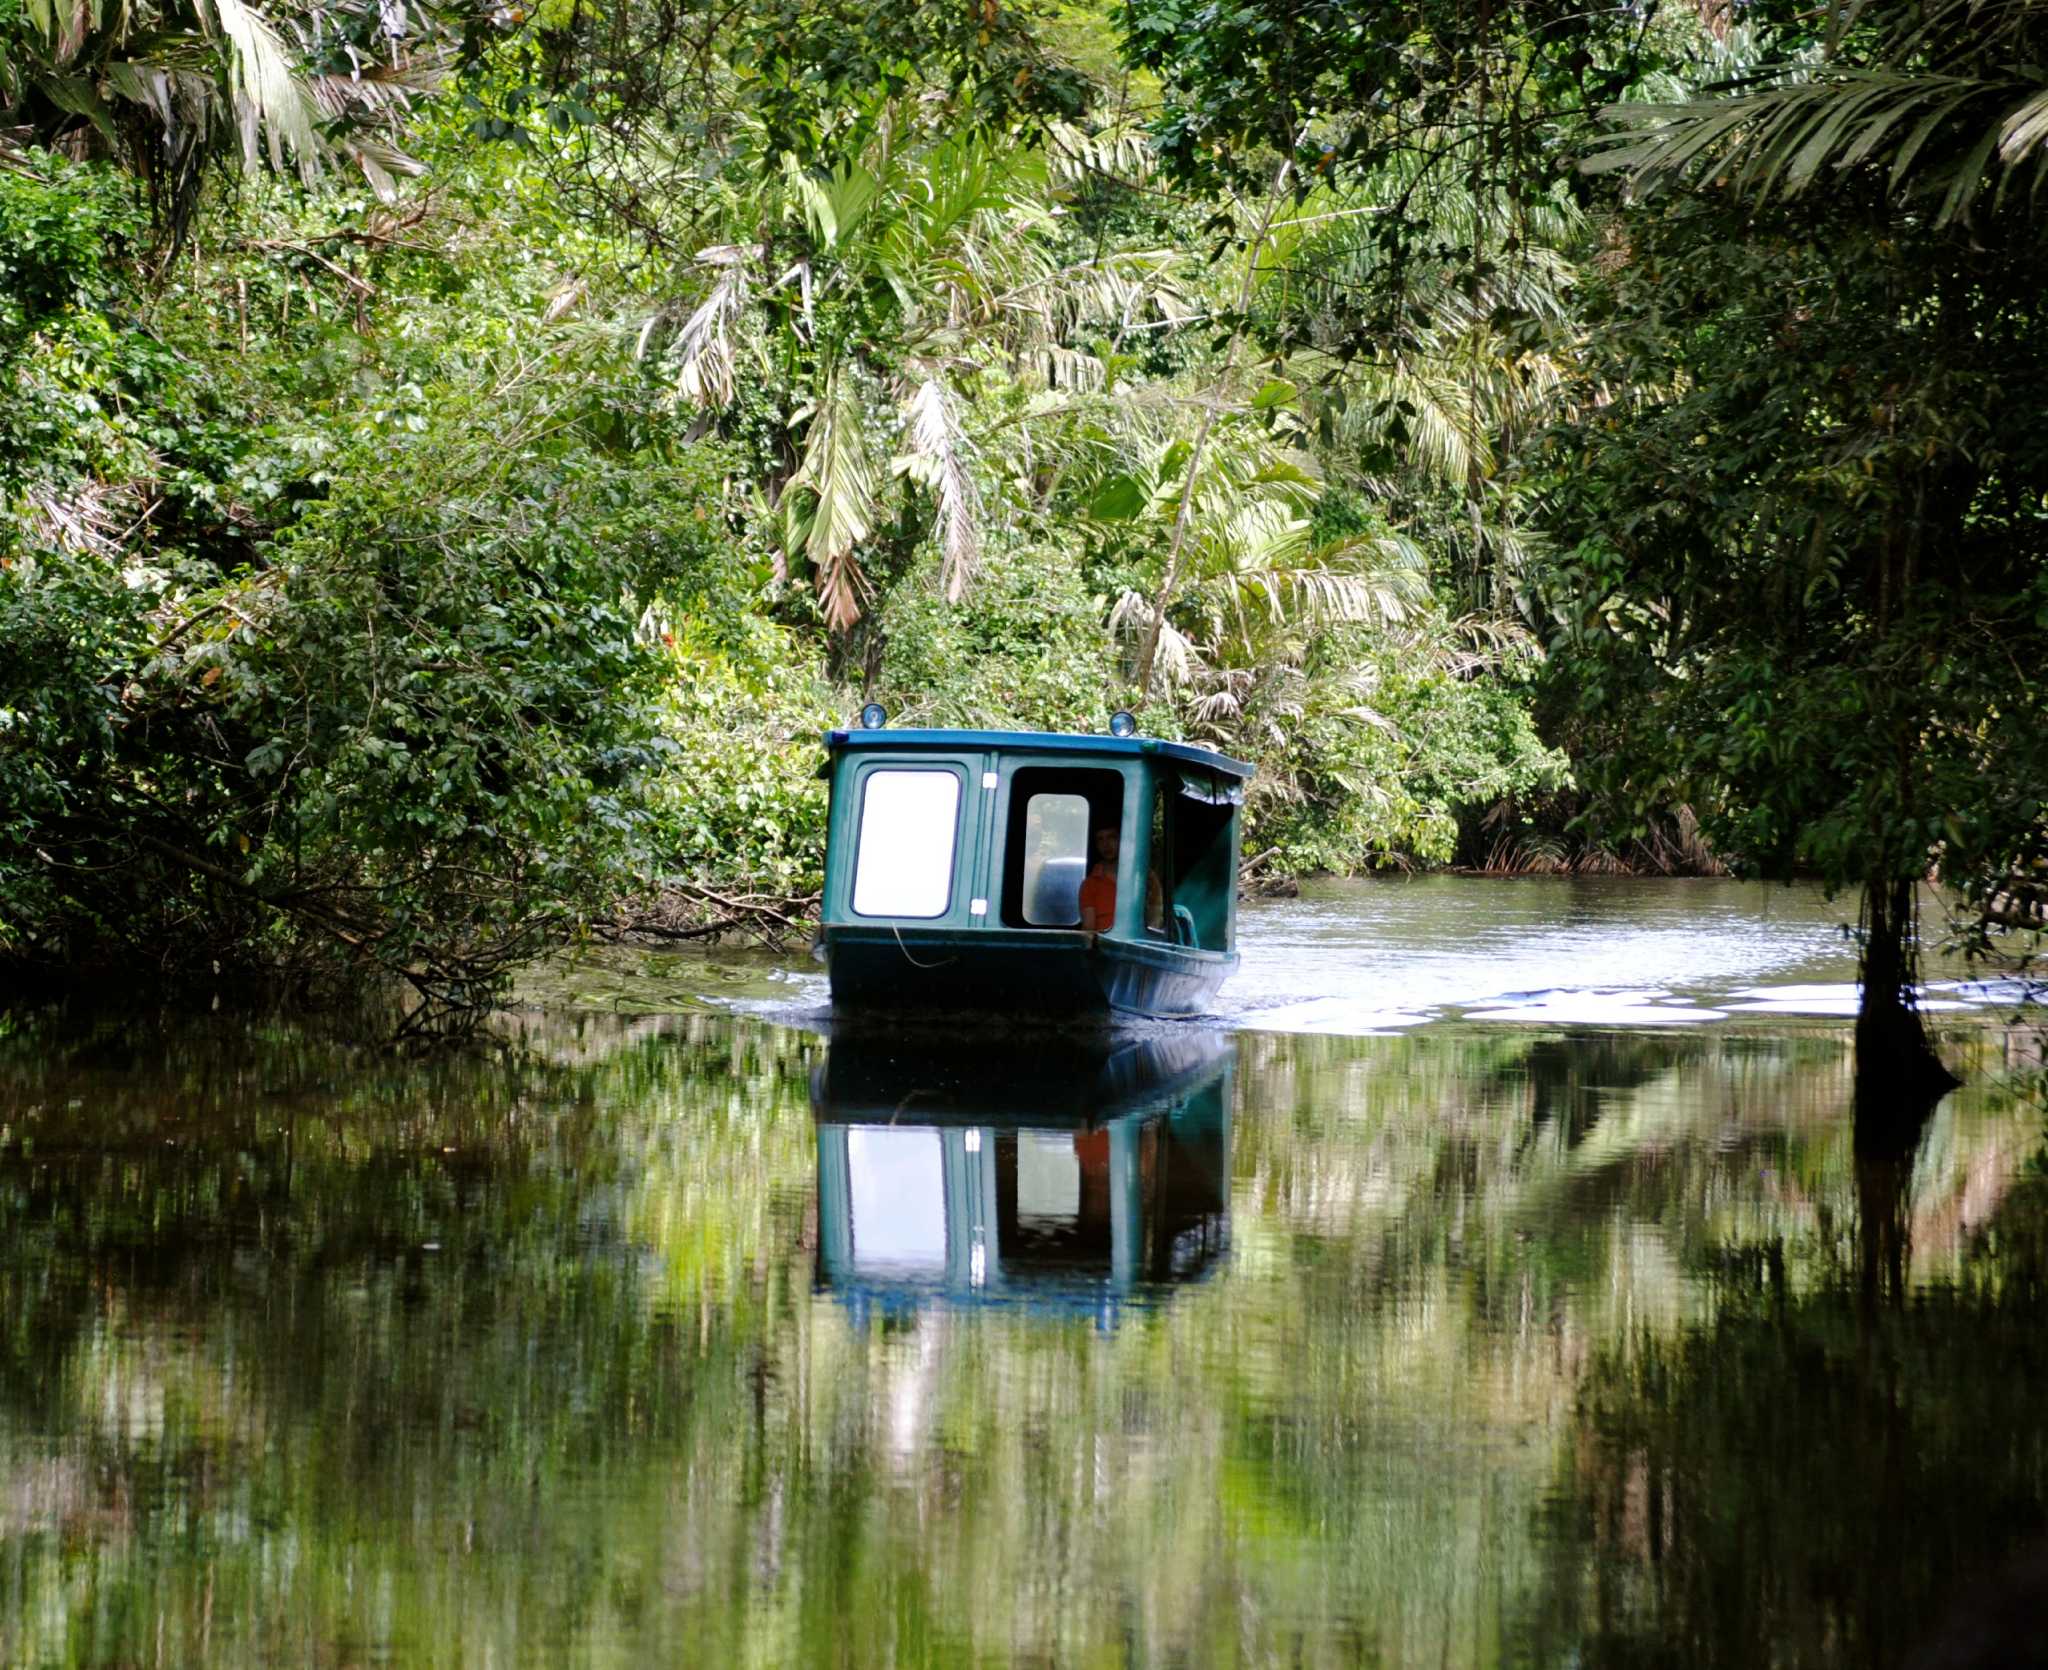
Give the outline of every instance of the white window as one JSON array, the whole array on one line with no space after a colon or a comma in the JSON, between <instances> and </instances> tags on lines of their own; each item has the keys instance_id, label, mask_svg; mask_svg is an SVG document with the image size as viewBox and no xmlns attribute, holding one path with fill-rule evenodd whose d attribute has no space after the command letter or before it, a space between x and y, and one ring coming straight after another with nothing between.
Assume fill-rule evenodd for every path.
<instances>
[{"instance_id":1,"label":"white window","mask_svg":"<svg viewBox=\"0 0 2048 1670\"><path fill-rule=\"evenodd\" d=\"M938 1274L945 1269L947 1248L943 1143L940 1132L930 1128L855 1128L849 1130L847 1141L850 1191L852 1256L855 1267L868 1274Z\"/></svg>"},{"instance_id":2,"label":"white window","mask_svg":"<svg viewBox=\"0 0 2048 1670\"><path fill-rule=\"evenodd\" d=\"M1024 919L1032 925L1070 927L1080 922L1079 891L1088 867L1089 803L1081 794L1042 793L1031 796L1027 806L1022 896Z\"/></svg>"},{"instance_id":3,"label":"white window","mask_svg":"<svg viewBox=\"0 0 2048 1670\"><path fill-rule=\"evenodd\" d=\"M928 918L942 916L949 905L960 790L959 776L948 769L873 770L864 778L852 905L854 913L865 916Z\"/></svg>"}]
</instances>

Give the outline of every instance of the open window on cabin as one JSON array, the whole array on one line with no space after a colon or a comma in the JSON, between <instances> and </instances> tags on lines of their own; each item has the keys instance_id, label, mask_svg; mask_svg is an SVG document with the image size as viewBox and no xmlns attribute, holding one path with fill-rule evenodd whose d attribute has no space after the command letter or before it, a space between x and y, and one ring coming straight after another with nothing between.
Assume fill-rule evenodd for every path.
<instances>
[{"instance_id":1,"label":"open window on cabin","mask_svg":"<svg viewBox=\"0 0 2048 1670\"><path fill-rule=\"evenodd\" d=\"M1151 829L1151 871L1158 878L1161 895L1156 905L1148 902L1146 925L1151 936L1198 949L1225 950L1235 886L1232 827L1242 792L1236 783L1196 770L1161 773L1153 799Z\"/></svg>"},{"instance_id":2,"label":"open window on cabin","mask_svg":"<svg viewBox=\"0 0 2048 1670\"><path fill-rule=\"evenodd\" d=\"M853 913L861 916L929 919L944 915L950 906L961 780L956 770L941 768L871 769L862 780L852 900Z\"/></svg>"},{"instance_id":3,"label":"open window on cabin","mask_svg":"<svg viewBox=\"0 0 2048 1670\"><path fill-rule=\"evenodd\" d=\"M1122 773L1107 770L1057 767L1025 767L1013 773L1005 836L1001 920L1010 927L1073 928L1081 924L1080 891L1090 861L1093 833L1104 826L1121 834L1124 787Z\"/></svg>"}]
</instances>

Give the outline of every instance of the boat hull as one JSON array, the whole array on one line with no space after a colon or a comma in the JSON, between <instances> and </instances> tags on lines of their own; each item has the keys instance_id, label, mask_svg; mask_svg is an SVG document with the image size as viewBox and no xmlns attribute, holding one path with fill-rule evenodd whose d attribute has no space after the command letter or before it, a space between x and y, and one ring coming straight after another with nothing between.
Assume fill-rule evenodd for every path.
<instances>
[{"instance_id":1,"label":"boat hull","mask_svg":"<svg viewBox=\"0 0 2048 1670\"><path fill-rule=\"evenodd\" d=\"M835 1012L908 1021L931 1015L970 1013L1074 1021L1130 1015L1166 1018L1203 1014L1239 960L1236 955L1063 931L958 930L829 925L822 935Z\"/></svg>"}]
</instances>

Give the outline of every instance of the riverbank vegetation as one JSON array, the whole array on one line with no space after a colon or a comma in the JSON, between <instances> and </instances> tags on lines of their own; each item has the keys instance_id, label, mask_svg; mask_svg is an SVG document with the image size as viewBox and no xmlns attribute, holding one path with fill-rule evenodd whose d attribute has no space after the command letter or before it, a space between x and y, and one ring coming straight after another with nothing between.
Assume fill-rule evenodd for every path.
<instances>
[{"instance_id":1,"label":"riverbank vegetation","mask_svg":"<svg viewBox=\"0 0 2048 1670\"><path fill-rule=\"evenodd\" d=\"M1257 762L1246 846L1267 876L1445 863L1731 865L1862 889L1884 1036L1911 1044L1911 881L1937 866L1986 949L2038 912L2048 835L2038 667L2048 663L2043 350L2030 283L2044 133L2026 48L2048 25L2038 4L1809 13L1187 3L886 8L833 0L702 11L675 0L508 8L163 0L113 15L74 0L0 0L0 956L20 971L323 985L386 970L438 1013L474 1010L522 957L599 924L797 921L822 861L816 734L873 698L904 722L1098 728L1113 708Z\"/></svg>"}]
</instances>

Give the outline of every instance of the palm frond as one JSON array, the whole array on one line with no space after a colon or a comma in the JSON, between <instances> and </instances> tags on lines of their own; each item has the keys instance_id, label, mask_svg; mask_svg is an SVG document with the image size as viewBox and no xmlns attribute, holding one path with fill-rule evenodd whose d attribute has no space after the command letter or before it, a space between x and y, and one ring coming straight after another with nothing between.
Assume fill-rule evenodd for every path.
<instances>
[{"instance_id":1,"label":"palm frond","mask_svg":"<svg viewBox=\"0 0 2048 1670\"><path fill-rule=\"evenodd\" d=\"M1259 498L1238 505L1219 531L1220 554L1226 574L1255 577L1294 562L1308 547L1310 524L1305 516L1295 514L1292 506L1280 500Z\"/></svg>"},{"instance_id":2,"label":"palm frond","mask_svg":"<svg viewBox=\"0 0 2048 1670\"><path fill-rule=\"evenodd\" d=\"M423 163L384 141L346 134L335 142L336 150L355 164L379 200L388 204L397 199L397 176L418 177L427 171Z\"/></svg>"},{"instance_id":3,"label":"palm frond","mask_svg":"<svg viewBox=\"0 0 2048 1670\"><path fill-rule=\"evenodd\" d=\"M904 223L923 250L938 250L954 239L975 216L985 213L1032 216L1045 213L1037 198L1048 178L1043 156L1033 151L1000 145L977 132L947 140L921 160L912 199L917 207Z\"/></svg>"},{"instance_id":4,"label":"palm frond","mask_svg":"<svg viewBox=\"0 0 2048 1670\"><path fill-rule=\"evenodd\" d=\"M1246 701L1254 682L1253 675L1244 669L1222 669L1212 674L1210 687L1187 705L1189 716L1198 728L1213 737L1223 735L1244 716Z\"/></svg>"},{"instance_id":5,"label":"palm frond","mask_svg":"<svg viewBox=\"0 0 2048 1670\"><path fill-rule=\"evenodd\" d=\"M1157 669L1169 686L1185 685L1205 669L1206 663L1194 642L1167 620L1159 624L1156 660ZM1110 614L1108 625L1112 633L1118 637L1142 640L1154 620L1152 601L1138 591L1126 589L1120 595Z\"/></svg>"},{"instance_id":6,"label":"palm frond","mask_svg":"<svg viewBox=\"0 0 2048 1670\"><path fill-rule=\"evenodd\" d=\"M1937 225L1956 222L1973 211L1993 179L2048 151L2048 77L2023 46L2042 18L2038 0L1991 8L1975 0L1952 0L1926 8L1899 8L1856 63L1816 60L1779 64L1680 101L1615 105L1606 114L1615 131L1581 166L1588 172L1619 172L1644 193L1672 180L1707 175L1737 193L1756 198L1791 196L1858 167L1880 169L1885 190L1935 196Z\"/></svg>"},{"instance_id":7,"label":"palm frond","mask_svg":"<svg viewBox=\"0 0 2048 1670\"><path fill-rule=\"evenodd\" d=\"M1255 612L1272 626L1294 625L1310 631L1346 624L1397 625L1428 604L1430 592L1425 568L1403 564L1345 565L1364 552L1380 557L1382 541L1361 538L1306 552L1306 526L1300 541L1273 548L1291 559L1244 565L1204 578L1190 593L1202 592L1237 615L1239 636L1248 644L1257 637L1252 618Z\"/></svg>"},{"instance_id":8,"label":"palm frond","mask_svg":"<svg viewBox=\"0 0 2048 1670\"><path fill-rule=\"evenodd\" d=\"M815 249L829 253L852 241L871 211L884 196L890 164L885 155L877 158L879 173L860 160L845 159L828 174L806 169L790 154L783 158L782 179L797 210Z\"/></svg>"},{"instance_id":9,"label":"palm frond","mask_svg":"<svg viewBox=\"0 0 2048 1670\"><path fill-rule=\"evenodd\" d=\"M736 245L719 245L698 251L697 262L718 271L710 290L689 317L675 341L678 395L702 409L724 409L736 394L735 335L749 295L748 250Z\"/></svg>"},{"instance_id":10,"label":"palm frond","mask_svg":"<svg viewBox=\"0 0 2048 1670\"><path fill-rule=\"evenodd\" d=\"M1467 614L1449 623L1448 641L1456 647L1444 650L1443 658L1457 676L1505 664L1539 662L1545 658L1542 642L1521 623L1497 616Z\"/></svg>"},{"instance_id":11,"label":"palm frond","mask_svg":"<svg viewBox=\"0 0 2048 1670\"><path fill-rule=\"evenodd\" d=\"M240 0L195 0L200 21L227 44L228 93L246 167L258 166L260 138L273 168L282 172L288 150L305 176L318 170L321 146L315 129L316 105L306 82L295 70L280 36L262 14Z\"/></svg>"},{"instance_id":12,"label":"palm frond","mask_svg":"<svg viewBox=\"0 0 2048 1670\"><path fill-rule=\"evenodd\" d=\"M439 60L427 60L397 64L359 63L347 74L319 74L307 78L307 87L321 114L331 120L357 114L392 116L407 113L418 99L433 95L446 81L445 67Z\"/></svg>"},{"instance_id":13,"label":"palm frond","mask_svg":"<svg viewBox=\"0 0 2048 1670\"><path fill-rule=\"evenodd\" d=\"M2048 143L2048 87L2026 100L2008 114L1999 132L1999 158L2009 165L2018 163Z\"/></svg>"},{"instance_id":14,"label":"palm frond","mask_svg":"<svg viewBox=\"0 0 2048 1670\"><path fill-rule=\"evenodd\" d=\"M932 493L937 509L936 530L942 553L942 581L949 601L960 602L972 580L980 557L979 498L968 464L968 444L956 403L941 380L927 376L913 391L904 406L904 432L910 450L892 461L892 472L909 477Z\"/></svg>"},{"instance_id":15,"label":"palm frond","mask_svg":"<svg viewBox=\"0 0 2048 1670\"><path fill-rule=\"evenodd\" d=\"M813 499L804 550L812 563L824 618L830 630L843 633L857 623L870 588L858 560L858 548L873 529L876 489L865 446L862 409L851 379L841 370L832 373L808 429L804 458L788 489L807 491Z\"/></svg>"},{"instance_id":16,"label":"palm frond","mask_svg":"<svg viewBox=\"0 0 2048 1670\"><path fill-rule=\"evenodd\" d=\"M142 493L136 484L114 484L87 479L61 488L50 482L32 482L20 495L19 508L30 545L115 561L122 553L122 529L133 530Z\"/></svg>"},{"instance_id":17,"label":"palm frond","mask_svg":"<svg viewBox=\"0 0 2048 1670\"><path fill-rule=\"evenodd\" d=\"M1051 343L1032 356L1046 389L1091 393L1099 392L1106 386L1108 367L1102 355Z\"/></svg>"},{"instance_id":18,"label":"palm frond","mask_svg":"<svg viewBox=\"0 0 2048 1670\"><path fill-rule=\"evenodd\" d=\"M1081 184L1092 175L1106 175L1128 184L1144 184L1155 172L1157 153L1148 130L1134 124L1117 123L1092 131L1070 122L1057 119L1046 126L1046 137L1050 148L1049 165L1053 176L1065 185Z\"/></svg>"},{"instance_id":19,"label":"palm frond","mask_svg":"<svg viewBox=\"0 0 2048 1670\"><path fill-rule=\"evenodd\" d=\"M1057 269L1057 282L1042 287L1056 327L1067 333L1094 327L1122 332L1153 319L1169 324L1182 322L1192 312L1180 283L1181 256L1172 250L1117 251L1080 266Z\"/></svg>"},{"instance_id":20,"label":"palm frond","mask_svg":"<svg viewBox=\"0 0 2048 1670\"><path fill-rule=\"evenodd\" d=\"M1361 386L1351 397L1337 425L1338 434L1351 442L1400 443L1411 470L1452 487L1462 487L1474 476L1493 472L1492 413L1465 367L1449 357L1365 367L1358 373Z\"/></svg>"}]
</instances>

